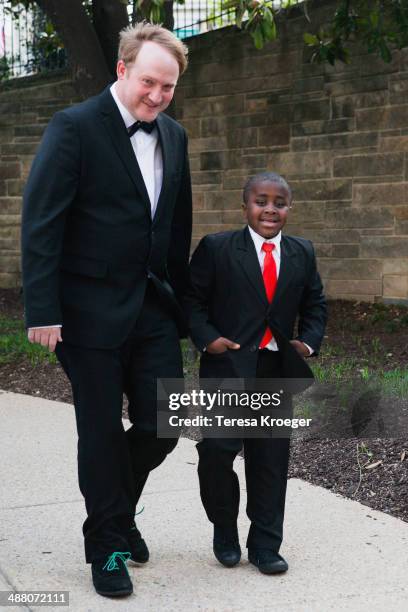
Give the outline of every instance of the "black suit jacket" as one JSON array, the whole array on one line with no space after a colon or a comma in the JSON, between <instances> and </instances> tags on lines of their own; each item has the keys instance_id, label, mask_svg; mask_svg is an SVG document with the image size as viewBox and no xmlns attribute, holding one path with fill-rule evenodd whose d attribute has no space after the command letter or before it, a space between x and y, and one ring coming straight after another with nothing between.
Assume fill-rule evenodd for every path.
<instances>
[{"instance_id":1,"label":"black suit jacket","mask_svg":"<svg viewBox=\"0 0 408 612\"><path fill-rule=\"evenodd\" d=\"M108 87L101 94L82 103L57 113L47 127L31 169L24 196L22 229L23 277L26 322L27 328L62 323L64 340L77 345L100 348L115 348L123 342L137 319L143 300L148 277L152 278L175 317L180 314L175 296L181 296L186 285L191 234L192 204L186 133L178 123L163 113L158 116L157 123L163 159L163 184L155 215L152 221L150 203L143 179L123 120Z\"/></svg>"},{"instance_id":2,"label":"black suit jacket","mask_svg":"<svg viewBox=\"0 0 408 612\"><path fill-rule=\"evenodd\" d=\"M205 377L255 377L259 345L267 324L272 330L282 356L285 377L309 379L312 375L310 368L290 343L298 316L298 339L308 344L318 353L323 337L327 316L321 280L316 268L316 262L312 243L305 239L283 235L281 243L281 262L277 286L271 305L267 301L261 270L252 238L247 227L242 230L209 235L202 239L193 255L190 266L190 285L185 303L188 316L191 336L199 351L222 335L240 344L242 348L214 356L204 351L201 361L201 375Z\"/></svg>"}]
</instances>

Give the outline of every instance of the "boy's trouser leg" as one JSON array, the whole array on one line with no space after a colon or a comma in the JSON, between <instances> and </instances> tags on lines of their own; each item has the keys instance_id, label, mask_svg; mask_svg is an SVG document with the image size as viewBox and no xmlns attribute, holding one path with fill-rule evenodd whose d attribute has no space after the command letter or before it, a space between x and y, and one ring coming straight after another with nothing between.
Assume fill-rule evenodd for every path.
<instances>
[{"instance_id":1,"label":"boy's trouser leg","mask_svg":"<svg viewBox=\"0 0 408 612\"><path fill-rule=\"evenodd\" d=\"M251 549L268 549L278 552L282 541L283 531L283 526L290 444L290 438L275 438L267 432L266 437L255 439L244 439L245 470L247 489L247 514L251 522L246 546ZM265 349L259 350L256 375L256 391L269 392L276 392L274 384L269 384L268 379L278 379L283 377L283 372L280 353ZM283 402L287 412L286 416L290 416L292 403L290 396ZM273 417L273 407L269 413Z\"/></svg>"},{"instance_id":2,"label":"boy's trouser leg","mask_svg":"<svg viewBox=\"0 0 408 612\"><path fill-rule=\"evenodd\" d=\"M233 468L233 463L236 456L242 448L242 439L229 439L205 438L196 445L199 456L198 472L199 478L201 499L208 517L211 522L219 526L228 528L236 526L239 508L240 493L238 477Z\"/></svg>"},{"instance_id":3,"label":"boy's trouser leg","mask_svg":"<svg viewBox=\"0 0 408 612\"><path fill-rule=\"evenodd\" d=\"M244 443L246 483L247 487L247 514L251 523L246 546L251 549L269 549L278 552L282 541L284 513L286 492L290 442L289 438L266 438L264 439L246 439Z\"/></svg>"}]
</instances>

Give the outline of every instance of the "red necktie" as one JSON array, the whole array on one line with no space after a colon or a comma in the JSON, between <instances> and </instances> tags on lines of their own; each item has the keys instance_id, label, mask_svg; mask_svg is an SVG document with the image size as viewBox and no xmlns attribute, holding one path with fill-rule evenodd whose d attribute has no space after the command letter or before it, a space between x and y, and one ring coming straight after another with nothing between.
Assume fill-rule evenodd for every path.
<instances>
[{"instance_id":1,"label":"red necktie","mask_svg":"<svg viewBox=\"0 0 408 612\"><path fill-rule=\"evenodd\" d=\"M277 277L276 264L272 252L275 247L274 243L269 243L263 242L262 249L265 253L263 275L264 284L268 302L271 303L275 292L277 281ZM269 328L267 327L260 344L261 349L265 347L269 343L273 336Z\"/></svg>"}]
</instances>

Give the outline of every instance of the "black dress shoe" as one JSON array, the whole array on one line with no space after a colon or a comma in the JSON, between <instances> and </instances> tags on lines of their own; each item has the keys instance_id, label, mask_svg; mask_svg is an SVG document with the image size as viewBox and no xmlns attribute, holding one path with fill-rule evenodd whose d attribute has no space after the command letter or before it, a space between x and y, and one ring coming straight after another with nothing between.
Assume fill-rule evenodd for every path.
<instances>
[{"instance_id":1,"label":"black dress shoe","mask_svg":"<svg viewBox=\"0 0 408 612\"><path fill-rule=\"evenodd\" d=\"M147 545L142 537L140 532L137 528L134 522L128 534L128 541L131 555L129 560L134 563L146 563L149 559L149 551Z\"/></svg>"},{"instance_id":2,"label":"black dress shoe","mask_svg":"<svg viewBox=\"0 0 408 612\"><path fill-rule=\"evenodd\" d=\"M233 567L239 563L241 556L241 550L238 538L238 533L236 528L230 529L214 526L213 552L216 558L221 564L227 567Z\"/></svg>"},{"instance_id":3,"label":"black dress shoe","mask_svg":"<svg viewBox=\"0 0 408 612\"><path fill-rule=\"evenodd\" d=\"M92 577L94 586L97 593L103 596L112 597L121 597L130 595L133 591L133 586L127 570L126 561L130 556L130 552L113 552L110 556L100 561L94 561L92 564Z\"/></svg>"},{"instance_id":4,"label":"black dress shoe","mask_svg":"<svg viewBox=\"0 0 408 612\"><path fill-rule=\"evenodd\" d=\"M288 565L284 558L274 551L266 549L248 550L248 558L251 563L258 567L259 571L265 574L274 574L286 572L288 569Z\"/></svg>"}]
</instances>

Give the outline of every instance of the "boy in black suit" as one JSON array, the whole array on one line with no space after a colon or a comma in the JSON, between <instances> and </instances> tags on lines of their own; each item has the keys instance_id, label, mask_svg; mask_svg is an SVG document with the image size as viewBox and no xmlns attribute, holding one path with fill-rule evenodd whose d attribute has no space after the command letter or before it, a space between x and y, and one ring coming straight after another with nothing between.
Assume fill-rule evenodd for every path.
<instances>
[{"instance_id":1,"label":"boy in black suit","mask_svg":"<svg viewBox=\"0 0 408 612\"><path fill-rule=\"evenodd\" d=\"M243 194L243 211L248 224L244 229L204 236L194 253L190 265L191 282L187 303L191 338L201 352L200 378L309 378L313 376L304 358L317 354L323 337L326 321L326 304L311 242L301 238L281 235L292 203L291 188L281 176L268 171L248 179ZM198 468L201 498L209 520L214 524L214 555L224 565L230 568L239 562L241 555L237 527L239 503L239 482L233 468L233 461L244 444L247 491L247 513L251 523L247 541L249 561L267 575L287 571L288 565L279 554L282 537L290 442L288 438L236 439L205 438L197 444L199 459ZM293 340L293 329L298 316L298 336Z\"/></svg>"}]
</instances>

